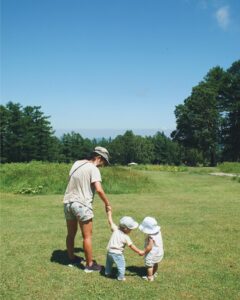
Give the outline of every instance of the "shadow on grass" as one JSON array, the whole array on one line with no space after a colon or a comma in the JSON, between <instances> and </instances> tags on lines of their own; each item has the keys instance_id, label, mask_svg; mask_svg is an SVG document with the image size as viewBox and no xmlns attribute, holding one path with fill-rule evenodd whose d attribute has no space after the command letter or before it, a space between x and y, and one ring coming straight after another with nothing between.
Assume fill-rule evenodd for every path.
<instances>
[{"instance_id":1,"label":"shadow on grass","mask_svg":"<svg viewBox=\"0 0 240 300\"><path fill-rule=\"evenodd\" d=\"M112 270L111 275L106 277L105 272L105 268L103 265L102 268L100 272L100 275L105 277L109 279L116 279L117 277L118 271L116 267L113 267Z\"/></svg>"},{"instance_id":2,"label":"shadow on grass","mask_svg":"<svg viewBox=\"0 0 240 300\"><path fill-rule=\"evenodd\" d=\"M146 269L143 265L143 267L131 266L127 266L129 267L126 267L127 274L125 275L128 277L133 276L137 276L141 277L146 275ZM118 272L118 271L116 267L113 267L112 270L111 275L107 277L110 279L114 279L116 280ZM100 275L105 277L105 267L102 267L101 272L100 270Z\"/></svg>"},{"instance_id":3,"label":"shadow on grass","mask_svg":"<svg viewBox=\"0 0 240 300\"><path fill-rule=\"evenodd\" d=\"M71 263L68 257L67 250L62 250L58 249L53 251L50 260L51 262L56 263L67 266L71 265ZM81 262L75 265L74 263L74 266L80 268L80 269L84 269L84 266ZM82 248L75 248L74 251L75 253L84 252ZM84 257L78 256L81 261L84 261Z\"/></svg>"},{"instance_id":4,"label":"shadow on grass","mask_svg":"<svg viewBox=\"0 0 240 300\"><path fill-rule=\"evenodd\" d=\"M126 270L132 273L130 274L132 275L128 274L128 276L136 276L136 275L140 277L145 276L146 274L146 268L143 266L140 267L136 266L130 266L126 267Z\"/></svg>"}]
</instances>

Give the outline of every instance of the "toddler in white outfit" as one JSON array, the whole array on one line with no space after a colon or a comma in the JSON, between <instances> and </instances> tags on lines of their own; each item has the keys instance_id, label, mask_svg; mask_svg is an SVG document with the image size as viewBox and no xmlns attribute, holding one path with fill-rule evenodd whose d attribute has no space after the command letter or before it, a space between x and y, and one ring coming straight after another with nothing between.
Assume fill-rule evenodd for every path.
<instances>
[{"instance_id":1,"label":"toddler in white outfit","mask_svg":"<svg viewBox=\"0 0 240 300\"><path fill-rule=\"evenodd\" d=\"M160 226L158 226L156 219L151 217L146 217L139 226L139 230L146 234L147 235L145 241L145 250L144 248L145 256L145 265L147 269L147 276L142 277L149 281L153 281L157 274L158 267L158 263L163 259L164 252L163 247L162 235L161 234Z\"/></svg>"}]
</instances>

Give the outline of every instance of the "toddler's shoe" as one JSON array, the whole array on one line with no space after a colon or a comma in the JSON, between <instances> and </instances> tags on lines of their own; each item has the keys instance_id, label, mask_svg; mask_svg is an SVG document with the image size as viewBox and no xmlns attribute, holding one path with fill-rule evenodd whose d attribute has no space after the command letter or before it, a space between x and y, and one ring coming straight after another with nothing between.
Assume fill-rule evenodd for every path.
<instances>
[{"instance_id":1,"label":"toddler's shoe","mask_svg":"<svg viewBox=\"0 0 240 300\"><path fill-rule=\"evenodd\" d=\"M126 281L126 278L124 277L122 278L117 278L118 281Z\"/></svg>"},{"instance_id":2,"label":"toddler's shoe","mask_svg":"<svg viewBox=\"0 0 240 300\"><path fill-rule=\"evenodd\" d=\"M154 281L154 276L149 277L147 276L142 276L142 280L143 279L147 281Z\"/></svg>"}]
</instances>

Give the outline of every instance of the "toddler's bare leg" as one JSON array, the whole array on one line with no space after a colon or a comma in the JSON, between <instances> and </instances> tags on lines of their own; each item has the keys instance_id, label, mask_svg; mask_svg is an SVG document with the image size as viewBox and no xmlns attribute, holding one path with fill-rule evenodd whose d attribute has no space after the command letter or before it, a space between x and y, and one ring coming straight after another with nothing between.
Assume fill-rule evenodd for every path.
<instances>
[{"instance_id":1,"label":"toddler's bare leg","mask_svg":"<svg viewBox=\"0 0 240 300\"><path fill-rule=\"evenodd\" d=\"M155 263L153 267L153 275L157 272L158 268L158 263Z\"/></svg>"},{"instance_id":2,"label":"toddler's bare leg","mask_svg":"<svg viewBox=\"0 0 240 300\"><path fill-rule=\"evenodd\" d=\"M147 270L147 274L148 280L152 281L153 279L153 267L148 267Z\"/></svg>"}]
</instances>

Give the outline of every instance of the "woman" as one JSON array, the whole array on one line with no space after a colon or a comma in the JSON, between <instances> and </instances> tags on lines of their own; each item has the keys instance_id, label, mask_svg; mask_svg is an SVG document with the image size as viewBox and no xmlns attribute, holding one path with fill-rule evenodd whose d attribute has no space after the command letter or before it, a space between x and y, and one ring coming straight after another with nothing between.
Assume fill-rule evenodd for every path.
<instances>
[{"instance_id":1,"label":"woman","mask_svg":"<svg viewBox=\"0 0 240 300\"><path fill-rule=\"evenodd\" d=\"M101 184L101 175L98 168L107 164L109 164L109 154L106 148L97 146L94 150L90 159L88 160L80 160L75 162L72 167L69 174L70 176L68 185L64 197L64 210L67 227L67 233L66 242L67 250L70 261L72 264L80 262L80 258L74 255L74 241L77 231L78 223L79 223L83 238L83 246L86 262L85 272L100 271L102 267L93 260L92 251L92 239L93 211L92 204L95 192L96 191L104 203L106 212L111 211L111 206L109 201L105 194Z\"/></svg>"}]
</instances>

